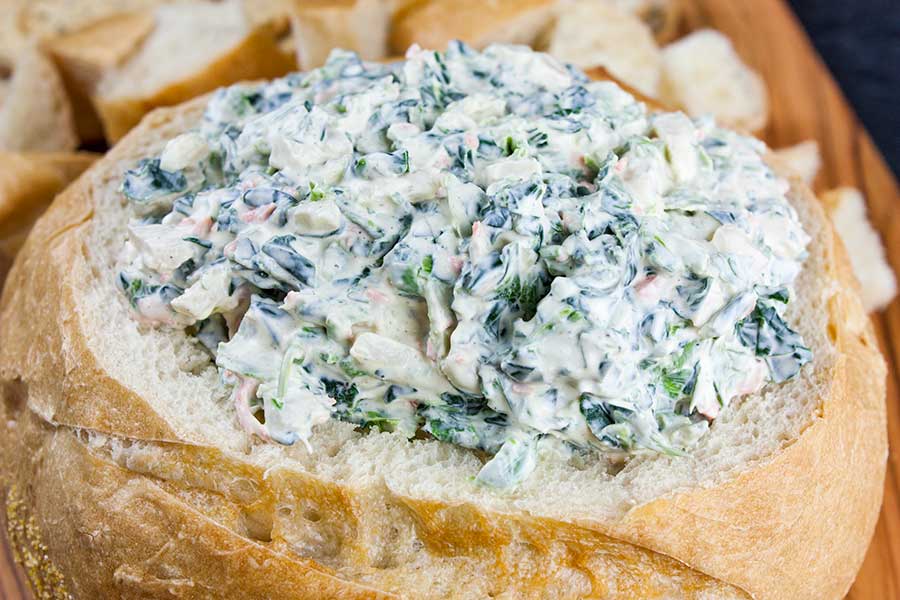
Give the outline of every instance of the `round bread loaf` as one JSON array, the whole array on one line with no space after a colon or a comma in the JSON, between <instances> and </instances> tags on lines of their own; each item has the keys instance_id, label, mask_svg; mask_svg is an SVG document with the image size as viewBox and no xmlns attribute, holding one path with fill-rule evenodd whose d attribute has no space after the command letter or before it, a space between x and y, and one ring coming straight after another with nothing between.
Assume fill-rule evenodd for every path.
<instances>
[{"instance_id":1,"label":"round bread loaf","mask_svg":"<svg viewBox=\"0 0 900 600\"><path fill-rule=\"evenodd\" d=\"M795 378L731 403L689 455L639 455L623 465L600 457L584 462L541 463L514 491L498 491L471 484L483 461L475 452L431 439L407 439L399 434L359 431L351 424L332 420L316 428L310 441L316 452L257 441L238 428L232 407L215 394L217 370L183 331L140 327L115 285L116 263L130 216L120 192L124 172L142 157L158 154L166 141L196 125L208 100L201 98L178 107L156 110L60 196L34 229L7 280L0 310L0 390L5 424L2 469L10 539L39 597L112 598L574 598L839 598L846 593L863 558L879 512L886 459L885 368L841 246L817 201L803 183L793 180L790 199L812 241L788 314L815 357Z\"/></svg>"}]
</instances>

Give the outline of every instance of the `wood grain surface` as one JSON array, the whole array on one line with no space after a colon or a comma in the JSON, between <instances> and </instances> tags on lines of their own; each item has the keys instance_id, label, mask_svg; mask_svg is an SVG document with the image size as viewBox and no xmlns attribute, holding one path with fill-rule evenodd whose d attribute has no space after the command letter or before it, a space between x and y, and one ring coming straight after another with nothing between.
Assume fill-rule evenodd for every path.
<instances>
[{"instance_id":1,"label":"wood grain surface","mask_svg":"<svg viewBox=\"0 0 900 600\"><path fill-rule=\"evenodd\" d=\"M809 139L817 139L822 149L824 164L814 186L818 192L842 185L858 186L868 198L871 219L883 236L893 267L900 267L900 218L896 214L900 197L897 182L815 51L798 21L783 0L685 0L684 32L709 27L721 30L731 38L743 58L764 76L770 91L771 117L762 137L775 149ZM887 405L891 448L885 485L884 505L873 541L858 577L848 596L851 600L876 600L900 597L900 399L898 381L900 370L900 302L895 301L885 312L873 316L880 343L889 367ZM0 592L2 598L19 600L29 597L21 568L14 564L7 549L0 560Z\"/></svg>"}]
</instances>

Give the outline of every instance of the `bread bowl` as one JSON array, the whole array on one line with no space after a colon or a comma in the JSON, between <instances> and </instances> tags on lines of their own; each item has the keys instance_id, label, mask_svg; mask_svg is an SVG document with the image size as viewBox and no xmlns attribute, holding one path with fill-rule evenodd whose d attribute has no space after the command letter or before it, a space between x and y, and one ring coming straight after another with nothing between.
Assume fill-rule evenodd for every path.
<instances>
[{"instance_id":1,"label":"bread bowl","mask_svg":"<svg viewBox=\"0 0 900 600\"><path fill-rule=\"evenodd\" d=\"M810 240L785 316L811 350L811 359L789 379L728 404L688 452L638 454L623 463L600 451L557 458L541 455L530 474L511 488L487 487L476 480L486 457L453 444L395 433L357 430L352 424L331 419L314 426L306 446L265 444L242 428L207 354L182 330L139 327L116 282L130 211L119 190L140 159L160 155L169 141L197 126L209 98L201 98L179 107L155 111L61 197L38 224L12 270L0 306L0 373L8 434L2 440L11 539L27 563L34 587L80 597L548 597L678 597L837 598L846 592L861 561L877 517L885 466L884 367L840 244L823 212L802 182L792 179L786 198ZM525 62L547 76L576 77L539 57ZM614 87L588 88L599 97L636 107ZM513 140L509 154L528 146ZM422 52L410 60L437 60Z\"/></svg>"}]
</instances>

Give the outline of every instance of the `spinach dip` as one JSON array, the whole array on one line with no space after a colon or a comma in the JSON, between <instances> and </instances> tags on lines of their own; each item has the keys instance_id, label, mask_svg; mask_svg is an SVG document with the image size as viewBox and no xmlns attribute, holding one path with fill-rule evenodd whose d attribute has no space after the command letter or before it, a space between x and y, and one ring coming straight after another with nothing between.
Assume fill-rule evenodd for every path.
<instances>
[{"instance_id":1,"label":"spinach dip","mask_svg":"<svg viewBox=\"0 0 900 600\"><path fill-rule=\"evenodd\" d=\"M160 155L142 160L126 173L122 191L133 211L117 281L140 322L184 330L209 352L231 397L239 424L250 434L281 444L308 443L312 428L329 419L443 441L479 451L488 457L476 481L495 487L514 486L533 470L543 440L581 452L682 454L691 448L731 400L795 376L812 354L783 316L809 240L786 196L788 185L764 165L762 143L679 113L654 113L611 82L593 82L574 69L524 47L492 46L481 53L455 42L443 53L413 48L402 64L367 64L351 53L335 51L325 67L260 85L237 85L214 94L198 128L168 141Z\"/></svg>"}]
</instances>

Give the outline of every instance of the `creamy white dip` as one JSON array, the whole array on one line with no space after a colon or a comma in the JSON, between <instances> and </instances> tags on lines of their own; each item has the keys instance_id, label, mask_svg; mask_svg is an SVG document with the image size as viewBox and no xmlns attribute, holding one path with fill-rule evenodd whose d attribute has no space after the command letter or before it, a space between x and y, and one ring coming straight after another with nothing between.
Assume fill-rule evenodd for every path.
<instances>
[{"instance_id":1,"label":"creamy white dip","mask_svg":"<svg viewBox=\"0 0 900 600\"><path fill-rule=\"evenodd\" d=\"M145 159L126 174L123 190L135 211L119 280L138 318L155 325L184 328L207 348L233 394L238 421L250 433L285 444L308 440L314 426L333 418L414 436L417 432L493 455L477 479L498 488L514 485L533 469L540 441L552 438L580 451L681 453L688 451L730 400L793 376L812 355L782 317L809 241L786 197L787 185L764 164L762 143L679 113L652 113L613 83L595 81L527 47L493 46L480 53L456 42L444 53L413 49L403 64L365 64L352 54L337 51L323 68L260 85L230 87L215 93L198 128L170 140L159 157Z\"/></svg>"}]
</instances>

